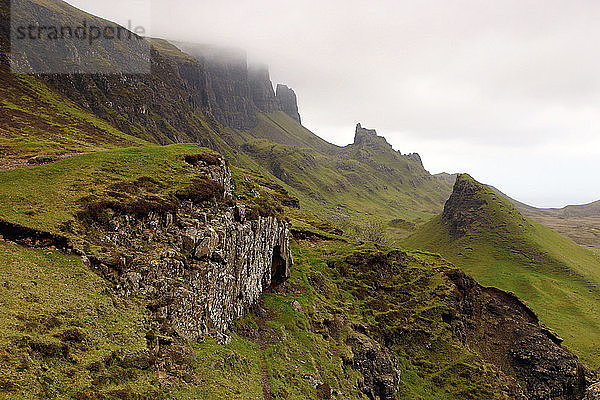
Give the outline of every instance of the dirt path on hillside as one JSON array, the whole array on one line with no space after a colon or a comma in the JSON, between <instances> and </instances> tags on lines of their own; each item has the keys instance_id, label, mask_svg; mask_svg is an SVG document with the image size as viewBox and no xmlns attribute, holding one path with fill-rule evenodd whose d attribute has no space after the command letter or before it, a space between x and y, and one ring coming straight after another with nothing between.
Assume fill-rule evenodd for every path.
<instances>
[{"instance_id":1,"label":"dirt path on hillside","mask_svg":"<svg viewBox=\"0 0 600 400\"><path fill-rule=\"evenodd\" d=\"M29 163L27 159L0 159L0 172L37 166L49 164L76 156L81 155L87 153L74 153L58 156L57 156L50 161L42 161L38 163Z\"/></svg>"}]
</instances>

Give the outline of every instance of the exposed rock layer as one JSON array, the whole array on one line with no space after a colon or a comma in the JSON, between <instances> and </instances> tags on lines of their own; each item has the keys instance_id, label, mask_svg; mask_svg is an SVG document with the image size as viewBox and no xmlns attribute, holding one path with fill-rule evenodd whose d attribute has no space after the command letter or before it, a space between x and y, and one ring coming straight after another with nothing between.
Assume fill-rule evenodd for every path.
<instances>
[{"instance_id":1,"label":"exposed rock layer","mask_svg":"<svg viewBox=\"0 0 600 400\"><path fill-rule=\"evenodd\" d=\"M277 93L274 92L267 65L257 64L248 66L246 54L238 50L212 46L183 43L176 43L180 49L196 58L200 64L204 66L207 74L207 80L210 86L209 93L210 110L221 123L236 129L250 129L257 125L256 114L260 112L269 113L282 110L300 123L295 92L284 85L277 85Z\"/></svg>"},{"instance_id":2,"label":"exposed rock layer","mask_svg":"<svg viewBox=\"0 0 600 400\"><path fill-rule=\"evenodd\" d=\"M456 313L446 318L453 323L456 332L469 347L477 350L483 358L500 368L505 374L514 378L517 384L513 389L512 397L533 400L557 399L566 400L582 399L587 386L594 378L592 373L569 351L561 346L561 339L538 322L536 314L513 294L494 288L483 287L460 271L453 271L445 274L455 286L455 297Z\"/></svg>"},{"instance_id":3,"label":"exposed rock layer","mask_svg":"<svg viewBox=\"0 0 600 400\"><path fill-rule=\"evenodd\" d=\"M258 217L252 220L246 219L244 206L239 204L229 207L219 204L196 204L187 201L173 213L160 214L152 213L143 218L120 214L109 222L95 227L102 246L110 250L111 256L92 263L125 295L144 295L151 300L154 320L171 325L179 336L192 340L207 334L219 338L235 319L243 316L258 300L261 294L273 285L279 284L289 277L292 261L287 223L273 217ZM232 190L229 171L224 162L220 165L207 167L206 176L218 182L224 189L224 197L230 197Z\"/></svg>"},{"instance_id":4,"label":"exposed rock layer","mask_svg":"<svg viewBox=\"0 0 600 400\"><path fill-rule=\"evenodd\" d=\"M258 109L264 112L268 113L282 110L282 105L275 95L267 66L262 64L257 65L251 65L248 69L248 78L250 89L251 98Z\"/></svg>"},{"instance_id":5,"label":"exposed rock layer","mask_svg":"<svg viewBox=\"0 0 600 400\"><path fill-rule=\"evenodd\" d=\"M455 238L463 236L467 232L467 228L477 219L479 215L477 211L481 206L485 204L485 200L479 199L477 194L484 190L482 186L471 179L457 179L455 183L453 192L444 207L442 218L450 224L450 234Z\"/></svg>"},{"instance_id":6,"label":"exposed rock layer","mask_svg":"<svg viewBox=\"0 0 600 400\"><path fill-rule=\"evenodd\" d=\"M99 65L103 62L132 59L143 63L151 70L150 74L109 74L103 73L81 74L48 74L41 77L74 102L109 122L124 132L162 144L186 142L196 142L220 151L217 140L209 135L204 122L214 119L223 125L236 129L247 130L257 125L257 113L278 111L295 108L294 118L299 121L296 103L290 104L292 97L285 97L285 105L276 97L266 67L249 69L245 52L237 50L212 46L177 44L194 57L181 53L165 40L140 40L136 46L122 48L114 45L113 41L104 41L96 46L82 46L72 49L67 46L60 49L69 53L68 59L83 58L82 68L93 60L100 60ZM74 25L80 23L80 17L69 7L59 1L52 2L52 7L43 6L33 2L23 0L20 8L27 15L18 15L28 20L41 20L59 27L67 21ZM48 65L64 65L65 55L58 51L34 60L23 59L23 63L30 64L38 71L52 71ZM4 64L9 41L8 10L3 5L0 26L0 43L3 43L0 59ZM88 15L88 23L103 26L103 20ZM125 65L107 66L118 71ZM213 131L219 131L219 126L211 126Z\"/></svg>"}]
</instances>

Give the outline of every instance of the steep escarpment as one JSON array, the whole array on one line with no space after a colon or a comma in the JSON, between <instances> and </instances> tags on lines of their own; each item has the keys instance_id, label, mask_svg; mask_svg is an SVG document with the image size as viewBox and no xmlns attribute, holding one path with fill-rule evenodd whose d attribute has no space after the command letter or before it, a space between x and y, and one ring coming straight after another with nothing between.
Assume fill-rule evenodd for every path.
<instances>
[{"instance_id":1,"label":"steep escarpment","mask_svg":"<svg viewBox=\"0 0 600 400\"><path fill-rule=\"evenodd\" d=\"M89 46L84 42L60 46L60 40L50 44L58 46L55 51L47 51L45 42L34 43L32 53L40 56L21 61L34 71L47 72L42 78L75 103L105 120L123 132L160 144L195 142L222 152L236 146L236 138L222 126L245 130L256 126L258 112L272 112L282 110L281 102L275 95L266 68L249 68L245 53L237 50L208 46L177 44L190 53L184 53L168 42L156 39L138 39L126 42L128 46L109 40L99 41L97 45ZM80 11L59 0L46 1L33 0L20 2L14 17L24 21L26 27L30 21L46 21L48 25L69 24L76 27L85 20L88 25L104 26L109 22ZM70 67L72 63L65 63L63 59L79 61L81 67L70 74L64 73L59 67ZM135 65L136 60L148 70L139 74L128 73L129 64ZM8 43L9 31L2 29L3 41ZM9 46L3 46L4 54Z\"/></svg>"},{"instance_id":2,"label":"steep escarpment","mask_svg":"<svg viewBox=\"0 0 600 400\"><path fill-rule=\"evenodd\" d=\"M196 340L207 334L221 338L233 321L243 316L256 304L262 293L271 287L280 284L289 277L292 260L289 244L288 224L275 216L251 215L242 203L230 206L203 204L186 201L170 213L153 212L144 216L125 214L114 215L109 221L92 223L93 235L100 243L100 252L110 256L92 260L92 264L125 295L142 295L149 299L154 321L172 328L178 337ZM222 197L231 201L232 189L227 167L222 160L219 165L211 166L209 173L220 177L217 181L223 189Z\"/></svg>"},{"instance_id":3,"label":"steep escarpment","mask_svg":"<svg viewBox=\"0 0 600 400\"><path fill-rule=\"evenodd\" d=\"M123 146L144 145L137 138L160 144L191 142L213 149L226 156L232 163L271 176L312 208L319 208L336 220L364 220L365 215L360 210L362 203L369 202L372 216L386 220L401 218L411 221L438 213L451 190L451 182L432 176L425 170L418 155L401 155L389 146L373 146L365 141L342 148L328 143L299 124L300 119L296 97L291 89L280 85L275 93L267 69L263 66L249 66L244 53L236 50L169 42L158 39L147 39L151 46L149 58L153 73L144 75L104 75L98 74L56 75L3 79L0 88L5 96L0 108L2 149L16 160L5 167L54 161L64 156ZM69 7L48 7L59 22ZM41 7L60 2L35 0ZM49 107L54 112L42 114L39 110ZM24 144L33 141L35 146Z\"/></svg>"},{"instance_id":4,"label":"steep escarpment","mask_svg":"<svg viewBox=\"0 0 600 400\"><path fill-rule=\"evenodd\" d=\"M256 114L260 111L252 100L248 75L248 68L246 54L242 50L203 45L176 43L179 48L197 59L201 64L205 66L207 77L210 87L208 98L213 115L224 125L237 129L249 129L256 125Z\"/></svg>"},{"instance_id":5,"label":"steep escarpment","mask_svg":"<svg viewBox=\"0 0 600 400\"><path fill-rule=\"evenodd\" d=\"M251 97L255 105L261 112L270 113L282 110L282 104L276 97L269 74L268 66L264 64L253 64L248 66L248 79Z\"/></svg>"},{"instance_id":6,"label":"steep escarpment","mask_svg":"<svg viewBox=\"0 0 600 400\"><path fill-rule=\"evenodd\" d=\"M285 85L280 89L278 84L277 94L273 90L273 85L270 79L268 67L262 64L248 64L247 57L244 51L236 49L205 45L176 42L176 46L186 53L196 58L206 67L208 81L210 86L209 96L210 110L221 123L234 129L247 130L254 128L257 124L257 113L272 113L278 111L283 111L289 114L300 123L300 119L295 93Z\"/></svg>"},{"instance_id":7,"label":"steep escarpment","mask_svg":"<svg viewBox=\"0 0 600 400\"><path fill-rule=\"evenodd\" d=\"M245 178L241 180L245 188L235 188L231 180L231 171L220 156L194 145L123 150L77 157L41 167L37 170L14 170L4 175L1 184L3 188L0 232L6 232L5 238L25 245L61 248L84 256L101 275L112 282L120 294L147 299L154 321L167 322L177 337L196 339L204 335L221 336L234 320L242 316L254 305L265 290L284 281L289 276L292 259L289 246L288 224L280 218L281 206L277 202L278 194L267 194L271 189L258 186ZM35 182L39 173L56 181L30 195L39 207L36 215L24 213L23 202L10 204L15 181ZM153 177L145 175L154 166L157 170ZM64 199L61 203L50 201L57 195ZM118 172L116 176L105 172L107 168ZM71 186L67 197L62 191Z\"/></svg>"}]
</instances>

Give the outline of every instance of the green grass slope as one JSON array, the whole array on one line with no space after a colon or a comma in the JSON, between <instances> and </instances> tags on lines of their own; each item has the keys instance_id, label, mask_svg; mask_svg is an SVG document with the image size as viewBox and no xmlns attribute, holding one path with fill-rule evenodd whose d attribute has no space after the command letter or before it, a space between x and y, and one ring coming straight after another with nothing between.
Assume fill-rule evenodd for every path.
<instances>
[{"instance_id":1,"label":"green grass slope","mask_svg":"<svg viewBox=\"0 0 600 400\"><path fill-rule=\"evenodd\" d=\"M172 353L165 360L174 376L157 376L152 367L153 359L146 344L146 333L150 330L144 300L114 296L104 280L84 265L78 257L65 255L53 250L27 249L5 242L0 242L1 283L0 320L1 343L0 398L17 400L35 398L64 399L262 399L266 386L274 398L303 399L327 399L329 388L341 399L368 399L362 391L363 379L352 366L352 354L370 351L377 345L363 333L403 332L394 342L393 351L399 362L399 399L503 399L495 369L464 348L440 315L447 311L452 292L436 270L446 265L438 259L417 254L389 253L390 261L385 273L385 287L380 287L381 272L370 267L371 260L386 260L389 250L367 245L360 247L344 241L308 239L294 243L293 250L297 265L290 280L281 289L265 295L260 309L237 323L231 334L231 343L222 346L210 339L192 343L180 342L170 347Z\"/></svg>"},{"instance_id":2,"label":"green grass slope","mask_svg":"<svg viewBox=\"0 0 600 400\"><path fill-rule=\"evenodd\" d=\"M146 342L146 333L149 327L145 308L134 298L125 299L114 295L105 281L83 264L80 257L65 255L51 249L35 250L0 241L0 365L0 399L21 400L29 399L156 398L158 383L151 368L151 361ZM90 391L109 397L91 397Z\"/></svg>"},{"instance_id":3,"label":"green grass slope","mask_svg":"<svg viewBox=\"0 0 600 400\"><path fill-rule=\"evenodd\" d=\"M333 224L343 225L347 222L359 222L371 218L377 218L387 223L399 218L412 221L430 217L441 211L443 203L451 192L452 180L445 177L434 177L425 170L419 160L407 155L402 155L387 146L360 144L338 147L323 141L284 113L274 113L260 116L260 122L256 128L246 133L246 142L241 145L242 150L259 165L264 173L274 177L281 182L302 201L305 209L326 216Z\"/></svg>"},{"instance_id":4,"label":"green grass slope","mask_svg":"<svg viewBox=\"0 0 600 400\"><path fill-rule=\"evenodd\" d=\"M96 197L107 200L113 197L123 204L142 198L152 196L156 202L167 199L169 194L190 185L196 175L191 165L185 162L185 156L204 153L210 151L197 145L190 144L165 146L150 145L145 147L110 150L81 155L46 165L0 172L0 219L32 228L56 234L65 233L66 225L75 218L76 214L84 210L85 200ZM129 189L126 184L133 185Z\"/></svg>"},{"instance_id":5,"label":"green grass slope","mask_svg":"<svg viewBox=\"0 0 600 400\"><path fill-rule=\"evenodd\" d=\"M492 189L510 201L521 213L539 223L571 239L581 245L593 249L600 248L600 230L598 227L600 224L600 201L581 205L571 205L561 208L549 208L545 209L533 207L511 198L492 186Z\"/></svg>"},{"instance_id":6,"label":"green grass slope","mask_svg":"<svg viewBox=\"0 0 600 400\"><path fill-rule=\"evenodd\" d=\"M123 81L120 77L95 75L31 77L10 75L2 62L0 113L0 170L51 161L70 155L130 146L143 146L149 142L167 144L192 142L217 151L225 156L234 165L252 170L277 181L302 200L307 208L329 216L334 223L359 222L367 218L378 218L386 222L401 219L411 221L429 217L439 212L451 189L451 183L446 179L430 176L417 159L399 154L391 148L356 145L341 147L328 143L282 112L257 115L257 126L246 131L240 131L221 125L214 117L207 92L209 88L204 64L162 39L147 39L151 46L152 74L134 75ZM74 20L85 14L58 0L34 0L35 4L47 9L56 20ZM6 41L7 33L0 30L0 41ZM394 229L403 234L406 230Z\"/></svg>"},{"instance_id":7,"label":"green grass slope","mask_svg":"<svg viewBox=\"0 0 600 400\"><path fill-rule=\"evenodd\" d=\"M454 291L440 272L452 267L438 256L417 252L393 251L373 244L359 245L349 241L313 236L310 232L301 231L292 245L296 263L291 277L282 287L263 296L263 302L257 310L238 322L232 331L232 343L223 347L211 342L194 345L195 385L179 388L178 395L211 399L232 398L247 399L262 398L263 388L256 386L260 367L269 371L265 386L274 399L329 399L329 389L340 399L368 399L363 391L365 383L355 368L362 362L353 360L366 350L370 360L382 360L373 338L386 343L397 360L396 366L399 376L397 399L408 400L499 399L512 398L503 391L503 385L508 382L496 367L484 361L478 352L495 345L483 334L475 346L468 349L441 316L456 307L452 301ZM225 359L215 360L215 354ZM242 381L242 385L231 384Z\"/></svg>"},{"instance_id":8,"label":"green grass slope","mask_svg":"<svg viewBox=\"0 0 600 400\"><path fill-rule=\"evenodd\" d=\"M260 114L258 120L257 126L247 132L251 137L259 139L266 139L278 144L300 148L309 148L324 153L332 153L339 149L339 147L327 142L300 124L282 111L278 111L270 114Z\"/></svg>"},{"instance_id":9,"label":"green grass slope","mask_svg":"<svg viewBox=\"0 0 600 400\"><path fill-rule=\"evenodd\" d=\"M510 202L490 188L477 182L468 175L461 175L458 180L452 195L446 204L443 214L434 218L402 243L408 247L438 252L471 275L482 284L514 292L537 312L544 323L563 337L567 346L593 367L600 366L600 257L596 254L553 231L523 216Z\"/></svg>"}]
</instances>

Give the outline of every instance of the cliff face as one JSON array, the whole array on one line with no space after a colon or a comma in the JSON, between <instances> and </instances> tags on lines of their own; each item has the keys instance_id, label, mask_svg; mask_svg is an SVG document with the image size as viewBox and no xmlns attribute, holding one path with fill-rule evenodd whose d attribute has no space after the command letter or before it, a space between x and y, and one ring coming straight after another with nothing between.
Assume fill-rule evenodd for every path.
<instances>
[{"instance_id":1,"label":"cliff face","mask_svg":"<svg viewBox=\"0 0 600 400\"><path fill-rule=\"evenodd\" d=\"M139 38L133 41L131 46L120 47L110 40L100 42L96 47L76 42L54 48L47 41L31 44L33 56L14 58L25 71L50 73L41 77L63 94L85 109L108 121L123 132L161 144L193 142L221 151L222 143L208 132L207 125L213 125L214 120L233 129L247 130L257 126L257 113L282 111L283 105L275 95L266 66L249 68L245 52L221 47L183 44L178 44L188 55L164 40ZM80 12L58 0L47 2L23 0L12 16L27 26L28 21L42 21L55 26L66 23L76 26L84 20L102 27L107 21ZM0 20L0 42L4 43L1 60L5 65L10 33L7 18ZM65 59L83 61L78 69L70 70L71 63L64 63ZM132 73L137 64L144 68L143 73ZM295 102L285 106L293 109ZM220 131L216 125L209 128ZM8 9L1 12L8 15ZM227 143L234 147L232 141Z\"/></svg>"},{"instance_id":2,"label":"cliff face","mask_svg":"<svg viewBox=\"0 0 600 400\"><path fill-rule=\"evenodd\" d=\"M288 244L289 237L287 225L273 217L260 217L255 221L240 220L238 210L228 209L216 216L209 210L188 204L173 214L150 216L141 220L123 216L112 221L110 225L101 230L104 242L112 244L120 256L120 264L114 265L100 263L96 266L126 295L143 295L152 299L152 310L155 321L169 323L181 337L194 341L204 335L211 335L220 338L234 320L243 316L258 300L261 294L273 285L280 283L288 277L292 260ZM147 245L158 248L149 254L140 248L144 240Z\"/></svg>"},{"instance_id":3,"label":"cliff face","mask_svg":"<svg viewBox=\"0 0 600 400\"><path fill-rule=\"evenodd\" d=\"M284 111L300 122L295 92L283 85L277 85L277 94L274 93L267 66L262 64L248 65L246 54L242 51L212 46L183 43L175 43L180 49L196 58L206 67L208 79L210 85L209 96L210 109L220 123L238 129L247 130L255 127L257 123L256 114L260 112L269 113L277 111Z\"/></svg>"},{"instance_id":4,"label":"cliff face","mask_svg":"<svg viewBox=\"0 0 600 400\"><path fill-rule=\"evenodd\" d=\"M276 90L276 97L280 104L282 112L283 111L299 123L301 123L301 118L298 110L297 99L295 92L290 88L282 84L278 84Z\"/></svg>"},{"instance_id":5,"label":"cliff face","mask_svg":"<svg viewBox=\"0 0 600 400\"><path fill-rule=\"evenodd\" d=\"M210 88L208 95L208 99L211 111L217 120L223 124L238 129L249 129L256 125L256 114L259 110L252 100L248 76L248 70L246 54L241 50L200 45L178 43L177 46L186 53L196 58L205 67Z\"/></svg>"},{"instance_id":6,"label":"cliff face","mask_svg":"<svg viewBox=\"0 0 600 400\"><path fill-rule=\"evenodd\" d=\"M275 97L275 95L267 66L262 64L255 64L248 67L248 78L250 89L251 99L259 110L266 113L269 113L282 110L282 105L279 99Z\"/></svg>"},{"instance_id":7,"label":"cliff face","mask_svg":"<svg viewBox=\"0 0 600 400\"><path fill-rule=\"evenodd\" d=\"M124 132L162 144L186 142L197 142L207 147L223 151L215 145L218 141L210 137L201 120L211 123L212 118L224 125L235 129L248 130L257 126L257 114L261 112L268 113L284 110L300 122L295 94L289 88L275 96L267 66L248 66L245 52L208 46L177 44L185 53L180 52L169 42L153 39L150 57L152 74L142 75L48 75L43 78L78 104L110 122ZM212 126L213 130L219 130L218 126Z\"/></svg>"},{"instance_id":8,"label":"cliff face","mask_svg":"<svg viewBox=\"0 0 600 400\"><path fill-rule=\"evenodd\" d=\"M167 333L169 325L180 337L193 340L207 334L220 339L234 320L243 316L258 300L261 294L272 286L280 284L289 277L292 260L289 244L289 231L286 223L272 216L247 219L244 204L221 205L186 202L175 211L166 213L152 212L144 217L120 214L104 224L95 224L93 228L102 248L109 249L110 256L99 259L91 259L91 264L113 283L123 295L142 295L151 300L152 317L159 331ZM199 167L199 172L219 184L225 199L231 201L232 191L229 169L221 159L220 165Z\"/></svg>"},{"instance_id":9,"label":"cliff face","mask_svg":"<svg viewBox=\"0 0 600 400\"><path fill-rule=\"evenodd\" d=\"M209 92L210 88L205 68L200 63L187 59L169 59L153 49L151 53L152 74L142 75L106 75L88 74L66 75L44 75L44 79L60 92L79 105L111 123L122 131L147 140L161 144L188 142L195 142L215 149L214 142L201 127L200 120L210 113Z\"/></svg>"}]
</instances>

